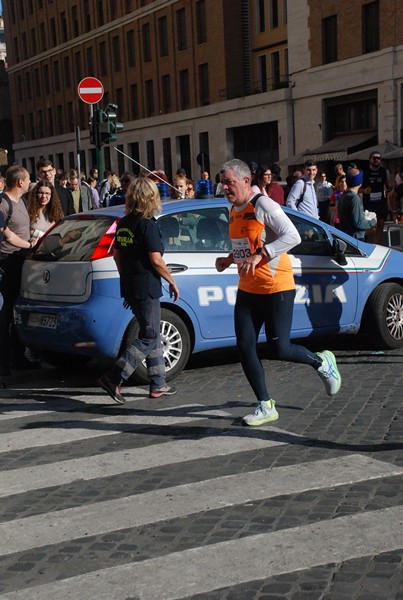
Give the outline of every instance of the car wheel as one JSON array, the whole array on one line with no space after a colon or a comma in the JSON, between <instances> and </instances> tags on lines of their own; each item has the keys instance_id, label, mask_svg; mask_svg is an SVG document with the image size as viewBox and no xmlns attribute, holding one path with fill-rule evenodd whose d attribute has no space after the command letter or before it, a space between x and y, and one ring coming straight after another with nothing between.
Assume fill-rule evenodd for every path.
<instances>
[{"instance_id":1,"label":"car wheel","mask_svg":"<svg viewBox=\"0 0 403 600\"><path fill-rule=\"evenodd\" d=\"M43 352L43 350L40 354L45 361L52 366L63 369L70 370L77 369L87 364L92 358L84 355L74 355L65 353L49 352Z\"/></svg>"},{"instance_id":2,"label":"car wheel","mask_svg":"<svg viewBox=\"0 0 403 600\"><path fill-rule=\"evenodd\" d=\"M163 347L166 370L166 380L168 381L176 377L185 367L189 359L191 351L191 346L189 332L183 320L175 313L167 309L161 309L161 322L160 326L161 342ZM139 327L137 321L134 317L127 328L122 347L122 352L129 347L138 336ZM132 377L135 382L145 384L149 383L145 360L144 362L137 368Z\"/></svg>"},{"instance_id":3,"label":"car wheel","mask_svg":"<svg viewBox=\"0 0 403 600\"><path fill-rule=\"evenodd\" d=\"M395 283L386 283L378 286L371 295L367 304L363 331L376 346L381 349L397 349L403 347L403 287Z\"/></svg>"}]
</instances>

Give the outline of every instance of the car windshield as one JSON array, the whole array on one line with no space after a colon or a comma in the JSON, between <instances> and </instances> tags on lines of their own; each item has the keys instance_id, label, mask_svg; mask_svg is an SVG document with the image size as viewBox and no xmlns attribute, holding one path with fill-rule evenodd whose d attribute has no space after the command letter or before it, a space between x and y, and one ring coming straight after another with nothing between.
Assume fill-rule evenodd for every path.
<instances>
[{"instance_id":1,"label":"car windshield","mask_svg":"<svg viewBox=\"0 0 403 600\"><path fill-rule=\"evenodd\" d=\"M47 234L43 238L33 255L33 259L37 260L70 262L90 260L101 239L106 235L110 235L110 244L113 245L113 238L116 228L116 219L113 217L83 214L76 217L63 220L59 223Z\"/></svg>"}]
</instances>

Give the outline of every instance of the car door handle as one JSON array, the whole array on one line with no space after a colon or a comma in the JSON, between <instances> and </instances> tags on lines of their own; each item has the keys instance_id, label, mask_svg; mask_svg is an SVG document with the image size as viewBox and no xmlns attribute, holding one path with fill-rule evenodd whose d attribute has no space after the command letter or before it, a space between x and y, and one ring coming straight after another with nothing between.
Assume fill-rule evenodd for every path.
<instances>
[{"instance_id":1,"label":"car door handle","mask_svg":"<svg viewBox=\"0 0 403 600\"><path fill-rule=\"evenodd\" d=\"M167 267L171 273L177 273L182 272L188 269L189 268L185 265L181 264L180 264L171 263L167 264Z\"/></svg>"}]
</instances>

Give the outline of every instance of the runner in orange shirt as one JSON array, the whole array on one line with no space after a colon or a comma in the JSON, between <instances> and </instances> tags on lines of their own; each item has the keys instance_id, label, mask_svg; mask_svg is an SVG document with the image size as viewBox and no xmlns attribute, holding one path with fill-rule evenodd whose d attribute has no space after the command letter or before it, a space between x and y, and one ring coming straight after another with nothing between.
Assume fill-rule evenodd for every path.
<instances>
[{"instance_id":1,"label":"runner in orange shirt","mask_svg":"<svg viewBox=\"0 0 403 600\"><path fill-rule=\"evenodd\" d=\"M244 417L244 423L251 426L258 426L278 419L278 413L266 387L264 370L257 352L258 335L264 323L266 337L271 353L271 358L310 365L317 370L324 383L328 395L334 395L340 390L341 378L333 353L326 351L314 353L302 346L290 343L290 334L295 294L295 285L291 262L287 252L301 242L298 231L280 206L269 198L262 195L255 195L250 185L251 175L249 167L241 160L233 159L223 165L221 179L226 197L231 204L229 232L233 251L226 257L216 259L216 269L220 272L236 262L240 278L235 308L235 330L243 369L258 401L255 412Z\"/></svg>"}]
</instances>

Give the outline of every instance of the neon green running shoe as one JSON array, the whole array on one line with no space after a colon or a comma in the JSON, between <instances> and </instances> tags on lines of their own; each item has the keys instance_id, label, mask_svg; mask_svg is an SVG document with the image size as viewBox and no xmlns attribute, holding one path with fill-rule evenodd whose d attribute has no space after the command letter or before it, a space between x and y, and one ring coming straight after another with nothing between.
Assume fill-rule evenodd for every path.
<instances>
[{"instance_id":1,"label":"neon green running shoe","mask_svg":"<svg viewBox=\"0 0 403 600\"><path fill-rule=\"evenodd\" d=\"M325 351L317 353L318 357L322 360L322 365L318 368L318 373L320 377L324 383L327 394L330 396L337 394L340 389L342 381L340 373L337 367L335 355L331 351L325 350Z\"/></svg>"},{"instance_id":2,"label":"neon green running shoe","mask_svg":"<svg viewBox=\"0 0 403 600\"><path fill-rule=\"evenodd\" d=\"M244 423L250 426L259 426L265 423L275 421L280 417L276 409L274 400L269 400L267 401L262 401L258 402L258 406L253 414L246 415L243 419Z\"/></svg>"}]
</instances>

